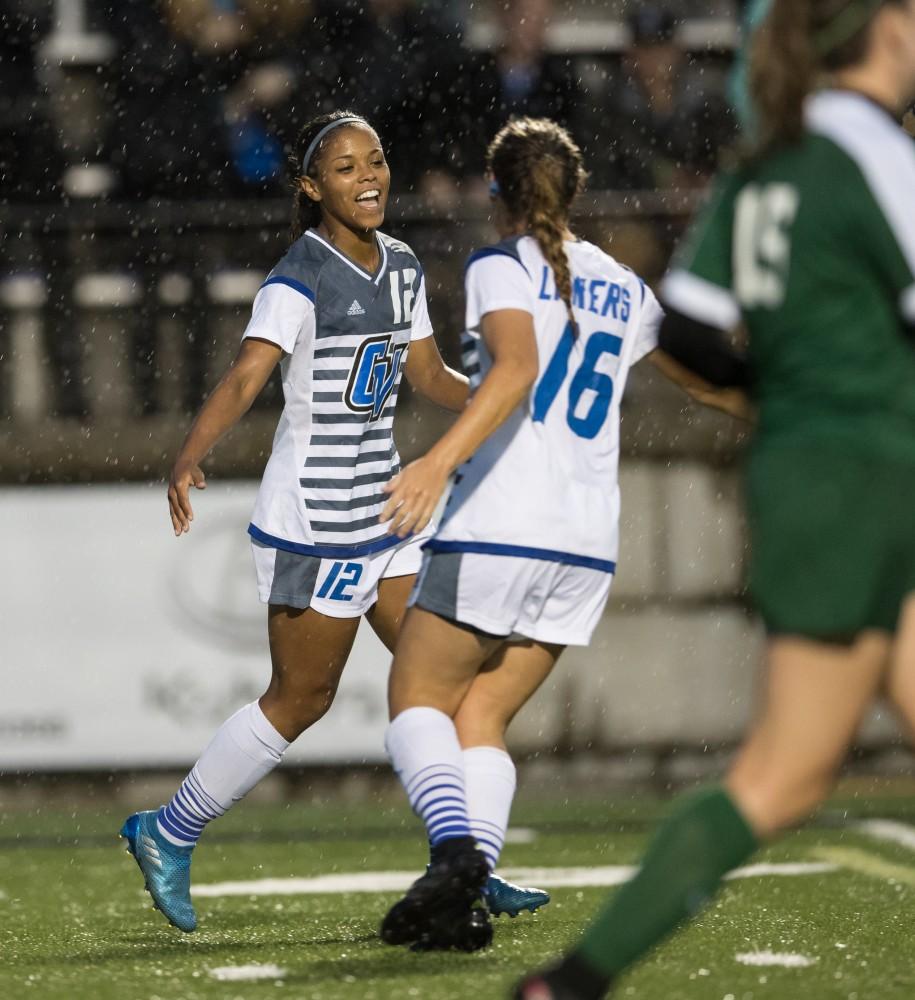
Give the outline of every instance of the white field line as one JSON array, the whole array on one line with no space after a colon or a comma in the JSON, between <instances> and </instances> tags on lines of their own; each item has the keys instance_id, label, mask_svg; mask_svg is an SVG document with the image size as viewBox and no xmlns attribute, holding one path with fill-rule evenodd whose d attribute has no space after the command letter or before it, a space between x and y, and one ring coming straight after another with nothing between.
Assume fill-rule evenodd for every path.
<instances>
[{"instance_id":1,"label":"white field line","mask_svg":"<svg viewBox=\"0 0 915 1000\"><path fill-rule=\"evenodd\" d=\"M404 892L419 874L415 871L387 871L337 874L307 878L269 878L246 881L234 881L193 886L191 890L193 896L204 897L399 892ZM602 867L556 868L510 868L499 871L502 876L518 884L552 888L608 887L622 884L634 874L636 868L629 866L606 866ZM745 878L765 876L795 876L824 874L836 871L838 866L827 862L781 864L758 864L735 870L727 878Z\"/></svg>"},{"instance_id":2,"label":"white field line","mask_svg":"<svg viewBox=\"0 0 915 1000\"><path fill-rule=\"evenodd\" d=\"M768 967L803 968L814 965L819 959L811 958L800 954L786 953L777 953L769 951L739 953L735 957L737 962L747 966Z\"/></svg>"},{"instance_id":3,"label":"white field line","mask_svg":"<svg viewBox=\"0 0 915 1000\"><path fill-rule=\"evenodd\" d=\"M915 851L915 827L898 821L881 819L870 819L853 824L853 829L875 839L887 842L891 842Z\"/></svg>"},{"instance_id":4,"label":"white field line","mask_svg":"<svg viewBox=\"0 0 915 1000\"><path fill-rule=\"evenodd\" d=\"M286 970L274 964L266 964L262 965L252 964L250 965L220 967L209 970L209 975L220 981L242 981L275 980L285 978Z\"/></svg>"},{"instance_id":5,"label":"white field line","mask_svg":"<svg viewBox=\"0 0 915 1000\"><path fill-rule=\"evenodd\" d=\"M526 844L534 842L538 836L537 831L531 828L517 827L511 827L506 831L505 843L510 844Z\"/></svg>"},{"instance_id":6,"label":"white field line","mask_svg":"<svg viewBox=\"0 0 915 1000\"><path fill-rule=\"evenodd\" d=\"M915 869L907 865L898 864L868 852L854 848L824 846L814 849L813 854L828 863L856 873L894 883L915 887Z\"/></svg>"}]
</instances>

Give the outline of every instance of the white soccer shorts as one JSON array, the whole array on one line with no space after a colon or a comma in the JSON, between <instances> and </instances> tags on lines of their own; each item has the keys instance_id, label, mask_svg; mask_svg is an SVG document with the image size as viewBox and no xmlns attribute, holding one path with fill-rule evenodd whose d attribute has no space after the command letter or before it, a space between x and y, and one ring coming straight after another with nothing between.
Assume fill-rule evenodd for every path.
<instances>
[{"instance_id":1,"label":"white soccer shorts","mask_svg":"<svg viewBox=\"0 0 915 1000\"><path fill-rule=\"evenodd\" d=\"M312 608L322 614L337 618L361 617L377 601L379 580L417 574L422 561L421 548L432 532L428 529L382 551L360 557L340 559L298 554L274 548L252 541L259 596L262 603L300 608Z\"/></svg>"},{"instance_id":2,"label":"white soccer shorts","mask_svg":"<svg viewBox=\"0 0 915 1000\"><path fill-rule=\"evenodd\" d=\"M525 557L458 552L425 552L421 570L408 603L492 635L566 645L587 645L604 609L612 582L612 573L587 567Z\"/></svg>"}]
</instances>

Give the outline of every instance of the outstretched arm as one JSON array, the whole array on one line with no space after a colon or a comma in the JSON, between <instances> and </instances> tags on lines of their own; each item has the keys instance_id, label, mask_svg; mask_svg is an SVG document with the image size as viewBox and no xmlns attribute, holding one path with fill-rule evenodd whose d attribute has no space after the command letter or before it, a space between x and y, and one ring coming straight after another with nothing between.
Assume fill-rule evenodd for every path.
<instances>
[{"instance_id":1,"label":"outstretched arm","mask_svg":"<svg viewBox=\"0 0 915 1000\"><path fill-rule=\"evenodd\" d=\"M380 517L381 522L390 521L390 531L402 537L423 529L428 523L453 471L476 451L479 446L503 423L526 397L538 375L538 359L532 314L521 309L504 309L485 314L482 321L482 334L493 363L479 387L469 401L458 419L426 455L410 464L384 488L390 497Z\"/></svg>"},{"instance_id":2,"label":"outstretched arm","mask_svg":"<svg viewBox=\"0 0 915 1000\"><path fill-rule=\"evenodd\" d=\"M648 354L649 359L664 375L683 389L693 398L704 405L723 411L738 419L749 421L753 420L753 409L747 394L751 381L750 365L745 355L733 347L722 330L687 316L669 306L660 325L658 336L659 348Z\"/></svg>"},{"instance_id":3,"label":"outstretched arm","mask_svg":"<svg viewBox=\"0 0 915 1000\"><path fill-rule=\"evenodd\" d=\"M737 419L751 423L755 417L754 409L745 391L739 388L716 387L684 366L674 358L661 349L657 349L645 356L662 374L681 388L692 398L703 405L724 412Z\"/></svg>"},{"instance_id":4,"label":"outstretched arm","mask_svg":"<svg viewBox=\"0 0 915 1000\"><path fill-rule=\"evenodd\" d=\"M199 465L215 444L241 417L249 408L263 387L283 352L276 344L250 337L244 340L231 366L203 405L192 425L179 452L169 478L168 498L171 518L176 536L188 531L194 515L189 497L189 488L205 489L205 477Z\"/></svg>"},{"instance_id":5,"label":"outstretched arm","mask_svg":"<svg viewBox=\"0 0 915 1000\"><path fill-rule=\"evenodd\" d=\"M465 407L469 394L469 382L465 376L445 365L433 336L428 336L411 343L404 371L407 379L412 387L429 400L446 409L460 413Z\"/></svg>"}]
</instances>

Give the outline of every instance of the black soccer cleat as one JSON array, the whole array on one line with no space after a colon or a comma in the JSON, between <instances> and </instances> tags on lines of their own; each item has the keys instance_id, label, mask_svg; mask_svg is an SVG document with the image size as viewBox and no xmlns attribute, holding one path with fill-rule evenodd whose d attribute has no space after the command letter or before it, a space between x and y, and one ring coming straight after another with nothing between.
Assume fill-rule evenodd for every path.
<instances>
[{"instance_id":1,"label":"black soccer cleat","mask_svg":"<svg viewBox=\"0 0 915 1000\"><path fill-rule=\"evenodd\" d=\"M474 952L486 947L492 942L493 930L489 913L485 908L475 907L468 912L462 907L456 912L446 911L433 920L428 927L411 946L411 951L454 950L468 952Z\"/></svg>"},{"instance_id":2,"label":"black soccer cleat","mask_svg":"<svg viewBox=\"0 0 915 1000\"><path fill-rule=\"evenodd\" d=\"M443 843L436 848L436 855L425 874L415 881L404 897L391 908L383 920L380 930L381 939L391 945L419 945L424 950L459 947L463 950L476 950L487 945L492 938L488 914L482 911L486 921L473 916L475 903L479 900L488 875L488 866L485 856L476 847L472 837L460 837ZM465 941L474 947L463 946L452 941Z\"/></svg>"}]
</instances>

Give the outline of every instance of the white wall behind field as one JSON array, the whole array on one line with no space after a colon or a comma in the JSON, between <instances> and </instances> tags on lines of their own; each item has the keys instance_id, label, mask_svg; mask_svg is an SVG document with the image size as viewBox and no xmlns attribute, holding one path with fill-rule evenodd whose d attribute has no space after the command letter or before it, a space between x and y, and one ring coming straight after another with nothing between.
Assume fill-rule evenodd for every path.
<instances>
[{"instance_id":1,"label":"white wall behind field","mask_svg":"<svg viewBox=\"0 0 915 1000\"><path fill-rule=\"evenodd\" d=\"M7 569L2 582L3 693L0 697L0 770L160 767L192 763L222 720L263 691L271 671L266 639L266 608L258 602L246 528L253 505L256 483L213 484L193 497L196 517L191 533L175 539L168 517L163 486L44 487L2 490L2 545ZM290 762L353 762L381 760L385 715L385 681L389 656L367 628L359 637L333 712L290 751Z\"/></svg>"},{"instance_id":2,"label":"white wall behind field","mask_svg":"<svg viewBox=\"0 0 915 1000\"><path fill-rule=\"evenodd\" d=\"M246 481L213 484L193 497L197 515L191 532L177 540L172 534L162 485L10 488L0 491L0 537L6 570L0 584L3 686L0 696L0 771L180 767L192 763L223 718L264 690L270 672L264 609L257 597L246 529L257 484ZM623 519L620 570L606 613L589 648L568 650L548 683L515 722L510 736L514 749L526 753L562 750L715 746L735 742L744 726L763 648L762 631L739 599L744 569L744 546L736 474L696 463L628 462L622 468ZM332 710L289 751L291 763L357 763L382 761L386 678L390 657L364 624ZM868 723L864 741L887 742L895 730L878 714Z\"/></svg>"}]
</instances>

